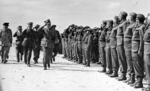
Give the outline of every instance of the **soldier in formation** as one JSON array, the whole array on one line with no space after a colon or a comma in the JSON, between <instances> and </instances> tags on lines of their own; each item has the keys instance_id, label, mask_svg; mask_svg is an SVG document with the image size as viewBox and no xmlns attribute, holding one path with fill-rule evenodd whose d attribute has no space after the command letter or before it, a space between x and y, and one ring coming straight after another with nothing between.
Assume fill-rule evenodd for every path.
<instances>
[{"instance_id":1,"label":"soldier in formation","mask_svg":"<svg viewBox=\"0 0 150 91\"><path fill-rule=\"evenodd\" d=\"M105 73L111 77L117 77L117 81L122 81L134 87L135 88L142 88L143 86L143 78L146 77L147 79L148 86L146 90L150 91L150 61L149 57L150 51L149 53L150 39L150 14L148 14L147 18L142 14L137 14L134 12L129 13L129 15L124 11L123 11L117 16L115 16L113 20L103 20L100 28L93 28L93 29L88 26L83 27L72 24L63 32L63 39L62 37L63 43L63 48L64 58L69 59L67 60L72 60L77 63L85 65L86 67L90 67L90 63L96 63L101 64L102 69L98 71L104 73ZM121 72L121 75L118 75L119 72ZM74 47L70 47L72 46L73 43ZM126 19L129 17L129 20Z\"/></svg>"}]
</instances>

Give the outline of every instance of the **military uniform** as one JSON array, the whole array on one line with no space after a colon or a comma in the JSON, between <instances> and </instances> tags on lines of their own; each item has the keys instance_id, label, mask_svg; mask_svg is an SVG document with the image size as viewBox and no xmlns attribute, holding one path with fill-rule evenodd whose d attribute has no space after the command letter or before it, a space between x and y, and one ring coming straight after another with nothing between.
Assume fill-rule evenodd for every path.
<instances>
[{"instance_id":1,"label":"military uniform","mask_svg":"<svg viewBox=\"0 0 150 91\"><path fill-rule=\"evenodd\" d=\"M107 31L105 27L101 33L99 41L100 43L100 52L101 64L103 68L102 72L106 72L106 60L105 51L105 47L106 43L105 38Z\"/></svg>"},{"instance_id":2,"label":"military uniform","mask_svg":"<svg viewBox=\"0 0 150 91\"><path fill-rule=\"evenodd\" d=\"M28 66L30 67L31 65L30 66L30 61L33 49L35 45L35 31L32 29L25 29L22 34L23 38L22 46L24 47L24 61L27 65ZM31 24L30 22L29 24Z\"/></svg>"},{"instance_id":3,"label":"military uniform","mask_svg":"<svg viewBox=\"0 0 150 91\"><path fill-rule=\"evenodd\" d=\"M105 38L106 42L106 62L108 70L106 73L107 74L111 74L112 72L112 66L111 53L110 40L110 36L112 29L111 25L108 29L107 27L107 33ZM108 20L110 21L107 21L107 24L113 25L113 21L112 20Z\"/></svg>"},{"instance_id":4,"label":"military uniform","mask_svg":"<svg viewBox=\"0 0 150 91\"><path fill-rule=\"evenodd\" d=\"M99 53L99 57L98 61L99 59L98 64L102 63L101 62L101 54L100 51L101 53L100 49L101 49L100 45L100 41L101 37L100 38L102 30L100 30L98 36L98 49Z\"/></svg>"},{"instance_id":5,"label":"military uniform","mask_svg":"<svg viewBox=\"0 0 150 91\"><path fill-rule=\"evenodd\" d=\"M53 53L53 61L55 61L55 56L58 54L56 53L60 53L61 49L60 46L62 42L61 39L60 34L58 30L54 30L56 31L59 42L60 43L55 43L53 51L54 55Z\"/></svg>"},{"instance_id":6,"label":"military uniform","mask_svg":"<svg viewBox=\"0 0 150 91\"><path fill-rule=\"evenodd\" d=\"M12 43L12 33L11 29L7 28L8 29L1 29L0 32L0 39L2 48L1 49L1 53L2 63L6 63L7 61L7 55L8 57L7 50L8 52ZM7 23L2 24L8 26L9 23L5 24Z\"/></svg>"},{"instance_id":7,"label":"military uniform","mask_svg":"<svg viewBox=\"0 0 150 91\"><path fill-rule=\"evenodd\" d=\"M126 20L122 20L119 25L117 31L117 50L119 62L121 69L121 73L122 73L120 78L118 79L119 81L126 80L127 65L126 58L125 58L124 43L123 44L124 38L124 33L127 27L127 23L128 24ZM121 12L120 14L126 18L127 14L126 12Z\"/></svg>"},{"instance_id":8,"label":"military uniform","mask_svg":"<svg viewBox=\"0 0 150 91\"><path fill-rule=\"evenodd\" d=\"M117 48L116 50L117 46L117 38L116 38L118 26L118 22L117 21L119 20L118 16L115 16L114 18L115 20L113 26L113 28L110 35L110 41L111 53L112 67L113 73L109 76L112 77L118 77L119 61L118 63L118 61Z\"/></svg>"},{"instance_id":9,"label":"military uniform","mask_svg":"<svg viewBox=\"0 0 150 91\"><path fill-rule=\"evenodd\" d=\"M144 76L144 70L143 55L143 45L144 47L143 43L144 31L145 25L141 23L142 24L138 24L135 29L133 33L132 40L132 56L133 64L135 75L135 76L137 79L137 80L133 86L136 88L143 87L142 80ZM137 14L137 18L140 20L144 19L144 16L140 14Z\"/></svg>"},{"instance_id":10,"label":"military uniform","mask_svg":"<svg viewBox=\"0 0 150 91\"><path fill-rule=\"evenodd\" d=\"M85 48L84 52L85 50L86 62L86 66L88 66L89 68L90 64L91 58L92 44L92 35L91 34L87 34L84 42L85 44ZM89 29L88 31L90 31Z\"/></svg>"},{"instance_id":11,"label":"military uniform","mask_svg":"<svg viewBox=\"0 0 150 91\"><path fill-rule=\"evenodd\" d=\"M14 33L13 37L16 37L16 44L15 42L16 46L16 55L17 59L16 57L17 61L18 62L19 62L21 58L22 61L23 51L22 43L23 39L22 32L18 30Z\"/></svg>"},{"instance_id":12,"label":"military uniform","mask_svg":"<svg viewBox=\"0 0 150 91\"><path fill-rule=\"evenodd\" d=\"M150 87L150 28L148 29L147 29L144 35L144 62L145 66L146 76L148 81L147 82L149 89Z\"/></svg>"},{"instance_id":13,"label":"military uniform","mask_svg":"<svg viewBox=\"0 0 150 91\"><path fill-rule=\"evenodd\" d=\"M35 64L38 63L39 55L40 57L41 44L41 40L43 37L43 35L37 30L39 29L35 30L35 45L33 49L34 57L33 58L35 62ZM38 27L40 25L35 26Z\"/></svg>"},{"instance_id":14,"label":"military uniform","mask_svg":"<svg viewBox=\"0 0 150 91\"><path fill-rule=\"evenodd\" d=\"M93 55L93 62L95 63L99 61L99 54L98 43L98 39L97 32L95 32L93 38L92 53Z\"/></svg>"},{"instance_id":15,"label":"military uniform","mask_svg":"<svg viewBox=\"0 0 150 91\"><path fill-rule=\"evenodd\" d=\"M85 51L86 45L85 40L87 36L86 37L86 33L84 33L82 39L82 48L83 60L83 65L86 65L86 55Z\"/></svg>"},{"instance_id":16,"label":"military uniform","mask_svg":"<svg viewBox=\"0 0 150 91\"><path fill-rule=\"evenodd\" d=\"M82 63L82 47L81 49L82 45L82 40L81 42L82 38L81 33L80 35L78 31L77 40L77 53L78 59L78 63ZM81 31L80 30L80 32L81 32Z\"/></svg>"},{"instance_id":17,"label":"military uniform","mask_svg":"<svg viewBox=\"0 0 150 91\"><path fill-rule=\"evenodd\" d=\"M52 54L54 46L54 44L59 42L59 40L58 40L56 31L53 29L51 28L53 27L47 28L43 28L42 26L39 30L43 35L42 42L41 40L41 45L43 48L44 54L43 58L44 56L43 60L44 70L46 70L48 65L49 69L50 67L50 62L52 58Z\"/></svg>"},{"instance_id":18,"label":"military uniform","mask_svg":"<svg viewBox=\"0 0 150 91\"><path fill-rule=\"evenodd\" d=\"M124 44L126 59L127 63L128 67L127 65L128 69L128 73L130 77L129 78L126 82L129 84L135 83L133 82L135 81L134 77L135 79L134 74L135 76L133 66L132 55L132 51L131 50L132 44L131 44L133 32L134 28L135 28L136 22L132 21L134 22L131 22L129 26L127 28L124 34ZM130 13L130 17L134 18L134 21L136 17L136 13Z\"/></svg>"}]
</instances>

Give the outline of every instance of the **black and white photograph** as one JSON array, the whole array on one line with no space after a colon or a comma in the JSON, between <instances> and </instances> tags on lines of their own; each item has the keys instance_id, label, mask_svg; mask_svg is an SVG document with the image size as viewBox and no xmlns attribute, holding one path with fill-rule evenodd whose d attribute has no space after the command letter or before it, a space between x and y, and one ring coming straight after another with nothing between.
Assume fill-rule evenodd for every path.
<instances>
[{"instance_id":1,"label":"black and white photograph","mask_svg":"<svg viewBox=\"0 0 150 91\"><path fill-rule=\"evenodd\" d=\"M150 91L150 0L0 0L0 91Z\"/></svg>"}]
</instances>

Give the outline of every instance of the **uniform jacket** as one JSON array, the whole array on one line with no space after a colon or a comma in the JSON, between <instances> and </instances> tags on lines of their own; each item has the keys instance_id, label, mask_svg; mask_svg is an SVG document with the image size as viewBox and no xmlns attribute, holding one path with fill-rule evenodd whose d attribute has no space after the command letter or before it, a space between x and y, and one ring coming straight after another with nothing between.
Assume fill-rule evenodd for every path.
<instances>
[{"instance_id":1,"label":"uniform jacket","mask_svg":"<svg viewBox=\"0 0 150 91\"><path fill-rule=\"evenodd\" d=\"M132 45L133 45L133 43L136 45L134 46L132 46L132 50L133 51L137 52L135 51L141 51L142 53L143 49L143 47L144 43L143 45L144 41L143 42L144 33L145 25L143 24L139 25L135 28L135 29L133 33L132 40ZM134 43L139 43L137 44Z\"/></svg>"},{"instance_id":2,"label":"uniform jacket","mask_svg":"<svg viewBox=\"0 0 150 91\"><path fill-rule=\"evenodd\" d=\"M127 27L128 23L127 21L122 21L119 25L117 31L117 45L122 45L124 40L123 37L124 39L124 33Z\"/></svg>"},{"instance_id":3,"label":"uniform jacket","mask_svg":"<svg viewBox=\"0 0 150 91\"><path fill-rule=\"evenodd\" d=\"M101 33L100 38L99 36L100 47L105 47L106 40L105 39L107 33L107 29L105 27Z\"/></svg>"},{"instance_id":4,"label":"uniform jacket","mask_svg":"<svg viewBox=\"0 0 150 91\"><path fill-rule=\"evenodd\" d=\"M112 29L113 28L107 28L107 31L105 39L106 41L106 47L109 48L110 48L110 36Z\"/></svg>"},{"instance_id":5,"label":"uniform jacket","mask_svg":"<svg viewBox=\"0 0 150 91\"><path fill-rule=\"evenodd\" d=\"M11 28L10 30L9 28L5 30L3 29L0 30L0 38L1 44L0 45L5 46L11 46L12 42L12 33Z\"/></svg>"},{"instance_id":6,"label":"uniform jacket","mask_svg":"<svg viewBox=\"0 0 150 91\"><path fill-rule=\"evenodd\" d=\"M23 38L23 40L22 45L25 46L30 47L34 47L35 45L35 31L33 29L29 30L30 29L25 29L22 34Z\"/></svg>"},{"instance_id":7,"label":"uniform jacket","mask_svg":"<svg viewBox=\"0 0 150 91\"><path fill-rule=\"evenodd\" d=\"M89 35L86 36L88 37L86 37L84 42L86 46L86 50L88 50L88 51L92 49L92 39L93 41L92 36L90 33Z\"/></svg>"},{"instance_id":8,"label":"uniform jacket","mask_svg":"<svg viewBox=\"0 0 150 91\"><path fill-rule=\"evenodd\" d=\"M124 34L124 40L129 40L127 39L131 40L132 38L133 32L136 25L136 21L135 23L130 24L127 28Z\"/></svg>"},{"instance_id":9,"label":"uniform jacket","mask_svg":"<svg viewBox=\"0 0 150 91\"><path fill-rule=\"evenodd\" d=\"M23 40L22 31L21 33L18 29L14 34L13 37L16 37L16 46L21 46Z\"/></svg>"},{"instance_id":10,"label":"uniform jacket","mask_svg":"<svg viewBox=\"0 0 150 91\"><path fill-rule=\"evenodd\" d=\"M43 29L39 29L39 30L43 35L42 41L41 42L41 46L50 48L54 48L54 44L59 42L56 31L50 28L51 29L45 28Z\"/></svg>"},{"instance_id":11,"label":"uniform jacket","mask_svg":"<svg viewBox=\"0 0 150 91\"><path fill-rule=\"evenodd\" d=\"M117 40L116 37L117 33L118 25L115 25L112 30L110 36L110 44L111 48L116 48L117 44Z\"/></svg>"}]
</instances>

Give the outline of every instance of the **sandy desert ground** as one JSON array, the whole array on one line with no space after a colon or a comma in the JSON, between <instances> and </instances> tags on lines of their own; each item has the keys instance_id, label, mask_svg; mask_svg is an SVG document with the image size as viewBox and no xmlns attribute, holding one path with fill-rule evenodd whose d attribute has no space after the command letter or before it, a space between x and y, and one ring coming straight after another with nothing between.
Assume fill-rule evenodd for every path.
<instances>
[{"instance_id":1,"label":"sandy desert ground","mask_svg":"<svg viewBox=\"0 0 150 91\"><path fill-rule=\"evenodd\" d=\"M68 61L64 59L62 59L62 55L58 55L54 64L52 64L50 69L45 71L43 70L42 59L42 52L39 60L39 64L34 65L32 59L32 65L31 67L27 67L24 63L24 62L17 63L16 60L15 56L15 52L14 48L11 48L10 56L9 60L7 64L0 64L0 91L141 91L141 89L135 89L128 85L123 82L119 82L116 78L111 78L105 74L97 72L101 68L100 65L94 64L92 64L90 68L85 67L81 65L71 62Z\"/></svg>"}]
</instances>

